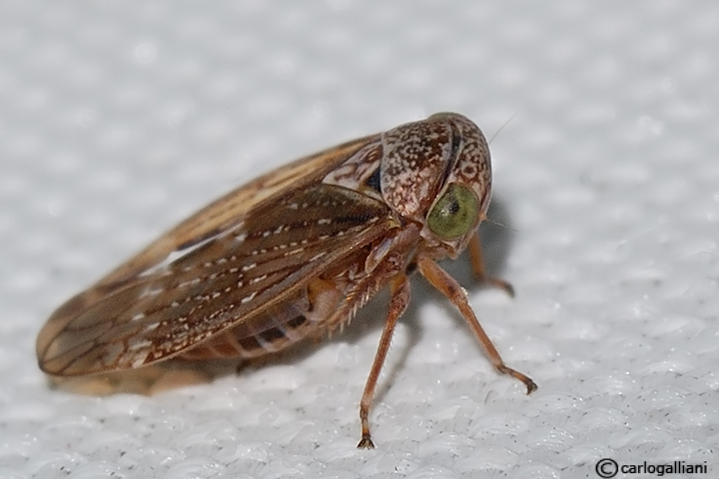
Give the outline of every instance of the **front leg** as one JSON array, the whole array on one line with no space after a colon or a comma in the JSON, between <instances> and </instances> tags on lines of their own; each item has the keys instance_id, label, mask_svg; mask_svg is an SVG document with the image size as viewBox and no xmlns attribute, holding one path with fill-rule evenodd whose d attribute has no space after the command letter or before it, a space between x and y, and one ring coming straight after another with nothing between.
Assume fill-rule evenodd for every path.
<instances>
[{"instance_id":1,"label":"front leg","mask_svg":"<svg viewBox=\"0 0 719 479\"><path fill-rule=\"evenodd\" d=\"M521 381L527 389L528 395L538 388L533 380L524 374L506 366L499 353L480 324L467 299L466 294L460 285L447 273L441 268L429 257L420 254L416 260L421 274L437 289L441 292L458 308L482 346L493 365L500 372L509 375Z\"/></svg>"},{"instance_id":2,"label":"front leg","mask_svg":"<svg viewBox=\"0 0 719 479\"><path fill-rule=\"evenodd\" d=\"M367 380L360 404L360 415L362 431L362 437L357 447L361 448L370 449L375 447L371 437L368 417L378 379L389 348L394 330L398 319L405 311L410 300L410 284L406 274L402 271L392 278L390 284L390 292L391 296L388 315L370 373Z\"/></svg>"}]
</instances>

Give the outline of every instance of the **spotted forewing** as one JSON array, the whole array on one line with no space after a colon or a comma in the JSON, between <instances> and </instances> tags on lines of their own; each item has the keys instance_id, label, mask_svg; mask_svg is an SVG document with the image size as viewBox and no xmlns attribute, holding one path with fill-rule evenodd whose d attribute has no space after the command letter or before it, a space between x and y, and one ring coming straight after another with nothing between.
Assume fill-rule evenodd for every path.
<instances>
[{"instance_id":1,"label":"spotted forewing","mask_svg":"<svg viewBox=\"0 0 719 479\"><path fill-rule=\"evenodd\" d=\"M479 128L459 114L445 113L346 143L272 171L222 197L175 227L87 290L70 299L51 316L37 338L37 353L41 369L53 376L75 376L138 368L171 358L192 359L255 357L279 351L305 338L328 333L350 321L356 311L378 291L389 286L391 297L387 321L361 402L362 438L359 447L373 447L367 418L373 393L395 324L410 300L409 274L417 270L456 305L487 352L495 368L524 382L529 393L536 387L528 377L506 366L479 324L460 286L435 263L445 257L455 258L470 244L474 270L480 278L511 291L508 283L485 277L476 230L490 202L491 173L488 147Z\"/></svg>"}]
</instances>

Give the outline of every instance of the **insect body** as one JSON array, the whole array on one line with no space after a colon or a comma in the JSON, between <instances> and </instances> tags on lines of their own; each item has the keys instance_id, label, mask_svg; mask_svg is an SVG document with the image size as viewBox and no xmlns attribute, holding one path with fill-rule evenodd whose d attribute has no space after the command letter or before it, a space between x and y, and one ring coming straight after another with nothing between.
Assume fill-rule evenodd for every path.
<instances>
[{"instance_id":1,"label":"insect body","mask_svg":"<svg viewBox=\"0 0 719 479\"><path fill-rule=\"evenodd\" d=\"M280 350L304 338L331 331L343 325L378 291L387 285L391 293L388 316L360 404L362 439L357 447L372 448L368 415L377 381L396 322L410 302L409 275L416 269L457 307L484 348L495 368L522 381L530 393L537 387L530 378L506 366L476 318L460 285L435 263L445 257L456 258L469 244L473 266L478 276L511 292L511 287L501 280L485 277L477 229L489 206L491 189L490 155L484 135L469 119L457 114L443 113L378 134L352 141L277 169L224 196L184 221L85 291L67 301L49 319L36 340L40 369L54 376L74 376L137 368L175 357L193 359L260 356Z\"/></svg>"}]
</instances>

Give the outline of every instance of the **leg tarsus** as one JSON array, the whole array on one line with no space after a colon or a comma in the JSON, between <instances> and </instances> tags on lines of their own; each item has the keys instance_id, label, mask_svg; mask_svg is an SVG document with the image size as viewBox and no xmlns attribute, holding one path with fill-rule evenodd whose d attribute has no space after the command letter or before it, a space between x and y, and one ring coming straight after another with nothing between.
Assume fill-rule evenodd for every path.
<instances>
[{"instance_id":1,"label":"leg tarsus","mask_svg":"<svg viewBox=\"0 0 719 479\"><path fill-rule=\"evenodd\" d=\"M533 392L539 388L532 379L520 372L508 367L502 363L501 365L495 368L500 372L509 375L520 381L524 384L527 389L527 396Z\"/></svg>"},{"instance_id":2,"label":"leg tarsus","mask_svg":"<svg viewBox=\"0 0 719 479\"><path fill-rule=\"evenodd\" d=\"M376 447L375 446L369 435L365 436L363 434L363 436L357 446L358 449L373 449Z\"/></svg>"},{"instance_id":3,"label":"leg tarsus","mask_svg":"<svg viewBox=\"0 0 719 479\"><path fill-rule=\"evenodd\" d=\"M513 286L508 282L500 278L488 276L486 273L483 257L481 242L478 231L475 231L470 240L469 247L470 257L473 271L477 281L488 284L491 286L499 288L503 290L511 297L515 297L515 292Z\"/></svg>"},{"instance_id":4,"label":"leg tarsus","mask_svg":"<svg viewBox=\"0 0 719 479\"><path fill-rule=\"evenodd\" d=\"M481 282L500 289L504 291L507 295L514 299L515 296L515 291L513 286L508 282L500 278L494 277L484 277Z\"/></svg>"}]
</instances>

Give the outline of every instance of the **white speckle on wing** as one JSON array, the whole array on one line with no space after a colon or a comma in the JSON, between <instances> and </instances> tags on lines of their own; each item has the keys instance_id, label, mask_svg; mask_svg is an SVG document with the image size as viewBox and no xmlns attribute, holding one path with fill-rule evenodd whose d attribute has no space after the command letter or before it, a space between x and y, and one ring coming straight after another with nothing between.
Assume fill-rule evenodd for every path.
<instances>
[{"instance_id":1,"label":"white speckle on wing","mask_svg":"<svg viewBox=\"0 0 719 479\"><path fill-rule=\"evenodd\" d=\"M252 278L249 283L252 284L259 282L260 282L266 279L268 275L266 274L255 278Z\"/></svg>"},{"instance_id":2,"label":"white speckle on wing","mask_svg":"<svg viewBox=\"0 0 719 479\"><path fill-rule=\"evenodd\" d=\"M163 260L148 268L138 275L142 277L163 273L166 273L170 271L170 265L214 240L220 235L218 234L210 237L184 248L170 252ZM193 266L186 266L183 271L189 271Z\"/></svg>"},{"instance_id":3,"label":"white speckle on wing","mask_svg":"<svg viewBox=\"0 0 719 479\"><path fill-rule=\"evenodd\" d=\"M241 303L244 304L252 300L256 296L257 292L254 292L249 295L243 298L242 297Z\"/></svg>"},{"instance_id":4,"label":"white speckle on wing","mask_svg":"<svg viewBox=\"0 0 719 479\"><path fill-rule=\"evenodd\" d=\"M132 361L131 366L133 368L138 368L144 365L147 357L147 354L143 354L135 359L136 360Z\"/></svg>"},{"instance_id":5,"label":"white speckle on wing","mask_svg":"<svg viewBox=\"0 0 719 479\"><path fill-rule=\"evenodd\" d=\"M148 286L147 288L142 291L139 295L140 298L148 296L156 296L160 294L164 291L164 288L160 287L154 287Z\"/></svg>"},{"instance_id":6,"label":"white speckle on wing","mask_svg":"<svg viewBox=\"0 0 719 479\"><path fill-rule=\"evenodd\" d=\"M194 278L192 279L178 284L177 288L183 288L189 286L193 286L198 284L201 282L201 278Z\"/></svg>"},{"instance_id":7,"label":"white speckle on wing","mask_svg":"<svg viewBox=\"0 0 719 479\"><path fill-rule=\"evenodd\" d=\"M316 260L322 257L327 253L325 252L320 252L315 255L309 260L311 262Z\"/></svg>"},{"instance_id":8,"label":"white speckle on wing","mask_svg":"<svg viewBox=\"0 0 719 479\"><path fill-rule=\"evenodd\" d=\"M137 341L132 343L128 348L129 351L135 351L141 349L146 348L152 345L151 341L147 340L143 340L141 341Z\"/></svg>"}]
</instances>

